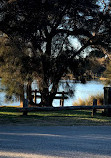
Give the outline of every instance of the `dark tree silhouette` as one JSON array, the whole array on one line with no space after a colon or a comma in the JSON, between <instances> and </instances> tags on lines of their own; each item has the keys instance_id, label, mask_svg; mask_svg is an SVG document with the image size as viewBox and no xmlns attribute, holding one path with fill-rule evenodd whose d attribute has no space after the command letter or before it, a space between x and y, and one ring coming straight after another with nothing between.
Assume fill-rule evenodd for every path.
<instances>
[{"instance_id":1,"label":"dark tree silhouette","mask_svg":"<svg viewBox=\"0 0 111 158\"><path fill-rule=\"evenodd\" d=\"M40 92L42 97L41 101L41 105L46 106L52 106L53 99L56 94L59 82L62 76L65 76L69 71L74 73L76 76L79 65L81 61L80 56L84 53L84 49L89 46L95 48L101 49L105 53L110 52L111 44L111 39L110 19L111 17L110 4L103 5L104 9L100 10L101 6L98 5L96 0L42 0L1 0L0 5L0 21L1 39L5 39L4 42L5 47L1 52L1 75L4 80L4 83L9 87L7 88L15 94L15 89L11 88L13 84L17 89L17 85L23 87L24 82L28 82L30 88L30 83L35 79L37 80L38 86ZM80 49L75 47L76 43L71 43L71 39L73 39L76 38L81 45ZM7 52L5 50L7 47ZM87 49L88 51L92 49Z\"/></svg>"}]
</instances>

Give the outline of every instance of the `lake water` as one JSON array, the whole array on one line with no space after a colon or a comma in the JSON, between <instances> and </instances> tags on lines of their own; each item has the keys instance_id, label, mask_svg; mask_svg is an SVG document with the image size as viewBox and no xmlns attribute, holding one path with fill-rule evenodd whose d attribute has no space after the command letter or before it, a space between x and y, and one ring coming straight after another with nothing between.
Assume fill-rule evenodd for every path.
<instances>
[{"instance_id":1,"label":"lake water","mask_svg":"<svg viewBox=\"0 0 111 158\"><path fill-rule=\"evenodd\" d=\"M101 82L97 81L89 81L85 84L79 83L74 83L76 84L71 83L74 88L75 92L74 91L74 95L73 97L66 100L65 99L64 105L67 106L72 106L74 102L78 100L79 98L84 100L88 98L89 96L99 94L103 94L104 92L104 86ZM56 100L54 100L53 105L55 106L59 106L59 102ZM65 89L64 90L65 92Z\"/></svg>"},{"instance_id":2,"label":"lake water","mask_svg":"<svg viewBox=\"0 0 111 158\"><path fill-rule=\"evenodd\" d=\"M64 106L72 106L73 102L78 100L79 98L83 99L87 99L89 96L99 94L103 94L104 92L104 86L101 82L97 81L89 81L85 84L71 82L69 83L71 87L74 87L72 88L76 91L75 92L73 97L66 100L65 99ZM0 105L4 105L6 106L10 105L15 106L21 105L20 104L19 100L18 103L15 98L15 100L12 104L12 102L5 102L5 93L1 92L0 93ZM60 105L60 101L58 100L54 100L53 103L54 108L55 106L59 106ZM60 85L59 90L62 91L62 90L66 91L66 86L64 86ZM37 88L36 83L33 83L32 88L33 89Z\"/></svg>"}]
</instances>

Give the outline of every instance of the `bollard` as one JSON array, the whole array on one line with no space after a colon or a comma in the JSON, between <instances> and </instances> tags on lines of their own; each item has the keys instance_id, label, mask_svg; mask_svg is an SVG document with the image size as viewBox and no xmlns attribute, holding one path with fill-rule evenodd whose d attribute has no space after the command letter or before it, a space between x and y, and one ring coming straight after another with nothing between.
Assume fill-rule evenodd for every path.
<instances>
[{"instance_id":1,"label":"bollard","mask_svg":"<svg viewBox=\"0 0 111 158\"><path fill-rule=\"evenodd\" d=\"M104 104L107 105L111 105L111 87L104 87ZM104 109L104 115L109 116L111 117L111 109Z\"/></svg>"},{"instance_id":2,"label":"bollard","mask_svg":"<svg viewBox=\"0 0 111 158\"><path fill-rule=\"evenodd\" d=\"M23 110L23 115L27 115L27 111L28 110L24 109L28 107L28 100L26 99L24 99L23 104L24 112Z\"/></svg>"},{"instance_id":3,"label":"bollard","mask_svg":"<svg viewBox=\"0 0 111 158\"><path fill-rule=\"evenodd\" d=\"M94 108L93 107L91 116L93 117L96 112L96 109ZM97 99L93 99L93 106L97 106Z\"/></svg>"}]
</instances>

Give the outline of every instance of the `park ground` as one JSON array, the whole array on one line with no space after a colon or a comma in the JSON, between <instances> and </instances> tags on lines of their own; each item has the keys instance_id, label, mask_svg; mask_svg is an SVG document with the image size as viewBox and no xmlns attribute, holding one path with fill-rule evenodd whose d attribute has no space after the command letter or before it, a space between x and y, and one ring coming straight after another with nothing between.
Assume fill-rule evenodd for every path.
<instances>
[{"instance_id":1,"label":"park ground","mask_svg":"<svg viewBox=\"0 0 111 158\"><path fill-rule=\"evenodd\" d=\"M102 116L102 111L97 111L93 118L91 115L92 111L90 110L68 110L60 111L40 112L29 112L27 116L23 116L23 113L18 111L17 108L13 107L0 107L0 125L26 125L43 126L76 126L74 125L81 126L111 126L111 117Z\"/></svg>"}]
</instances>

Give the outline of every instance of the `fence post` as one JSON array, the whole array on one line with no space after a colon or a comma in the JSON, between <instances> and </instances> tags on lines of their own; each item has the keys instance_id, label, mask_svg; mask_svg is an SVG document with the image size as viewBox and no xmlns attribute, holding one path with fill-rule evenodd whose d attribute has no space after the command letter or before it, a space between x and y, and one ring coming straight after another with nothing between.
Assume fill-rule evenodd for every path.
<instances>
[{"instance_id":1,"label":"fence post","mask_svg":"<svg viewBox=\"0 0 111 158\"><path fill-rule=\"evenodd\" d=\"M104 87L104 104L107 105L111 105L111 87ZM111 109L104 109L104 114L108 116L111 116Z\"/></svg>"},{"instance_id":2,"label":"fence post","mask_svg":"<svg viewBox=\"0 0 111 158\"><path fill-rule=\"evenodd\" d=\"M23 104L24 112L23 110L23 115L27 115L27 111L28 110L24 109L28 107L28 100L26 99L24 99Z\"/></svg>"},{"instance_id":3,"label":"fence post","mask_svg":"<svg viewBox=\"0 0 111 158\"><path fill-rule=\"evenodd\" d=\"M96 112L96 109L93 107L91 116L93 117ZM97 106L97 99L93 99L93 106Z\"/></svg>"}]
</instances>

